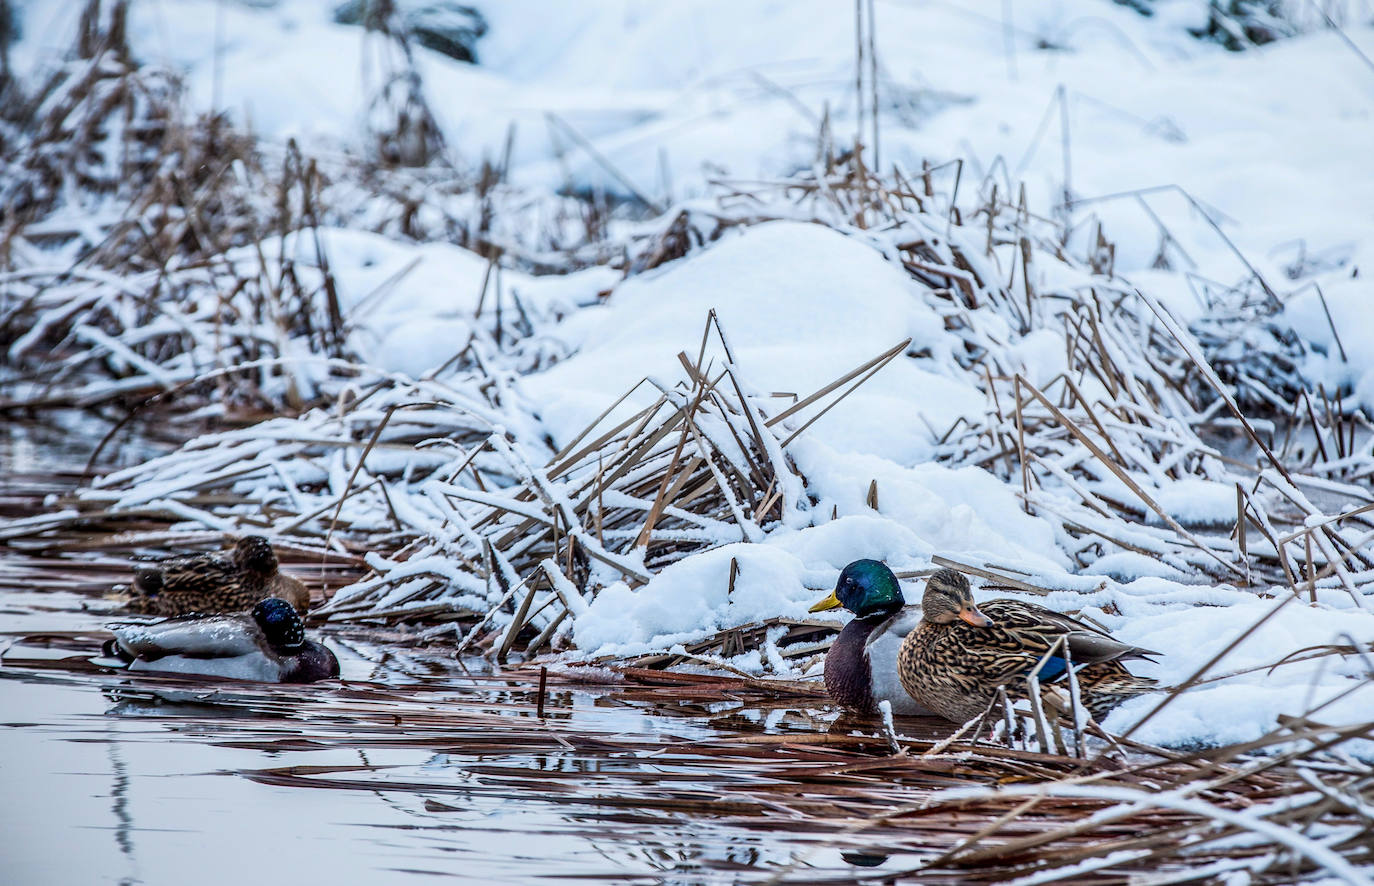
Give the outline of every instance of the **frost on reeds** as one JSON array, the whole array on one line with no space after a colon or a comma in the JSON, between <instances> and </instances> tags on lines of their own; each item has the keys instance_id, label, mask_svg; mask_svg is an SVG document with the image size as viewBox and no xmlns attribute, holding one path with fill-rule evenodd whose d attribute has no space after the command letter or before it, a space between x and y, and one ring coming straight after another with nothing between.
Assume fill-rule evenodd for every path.
<instances>
[{"instance_id":1,"label":"frost on reeds","mask_svg":"<svg viewBox=\"0 0 1374 886\"><path fill-rule=\"evenodd\" d=\"M196 440L178 452L105 477L80 495L73 510L53 515L49 528L76 519L164 516L217 528L253 526L275 537L368 550L376 576L343 589L322 611L333 621L477 618L462 631L464 648L478 638L532 655L566 635L557 631L598 589L618 580L641 585L658 569L691 553L730 542L762 540L767 528L806 507L805 482L785 453L786 444L838 400L902 351L901 344L773 415L737 371L719 325L710 323L696 355L680 354L683 380L672 387L643 382L654 393L647 405L620 413L613 406L560 451L551 454L523 405L497 374L469 372L416 382L384 378L332 407Z\"/></svg>"},{"instance_id":2,"label":"frost on reeds","mask_svg":"<svg viewBox=\"0 0 1374 886\"><path fill-rule=\"evenodd\" d=\"M87 406L114 400L130 401L202 382L200 392L240 403L304 402L314 395L309 378L272 362L303 349L324 357L341 356L343 331L328 277L302 280L261 244L270 236L315 225L320 178L314 166L289 150L279 175L268 176L252 139L214 115L189 120L176 75L133 59L124 36L125 4L87 4L75 52L40 82L8 79L0 135L1 234L0 341L4 342L5 407Z\"/></svg>"},{"instance_id":3,"label":"frost on reeds","mask_svg":"<svg viewBox=\"0 0 1374 886\"><path fill-rule=\"evenodd\" d=\"M377 574L340 595L328 610L335 619L476 618L463 637L537 651L597 588L622 579L634 586L685 553L735 540L754 540L792 509L810 507L805 479L788 464L786 444L823 399L777 413L776 404L754 398L714 322L699 354L682 355L682 377L628 418L608 414L555 454L512 380L530 360L520 349L542 331L519 303L455 348L455 359L417 382L340 361L348 319L339 315L326 258L310 233L317 173L297 159L302 175L280 183L278 234L246 229L210 255L196 245L196 200L183 201L159 230L178 230L161 264L144 270L137 249L109 259L122 270L34 267L8 272L7 322L39 319L9 346L13 364L33 352L47 393L27 404L86 402L122 389L167 390L198 381L260 392L259 401L334 402L303 415L197 440L182 452L103 479L85 498L84 508L177 503L166 515L213 526L250 525L284 536L342 537L351 548L373 551ZM868 243L924 285L921 296L957 340L957 366L988 399L981 416L936 430L940 461L982 467L1018 486L1026 509L1059 522L1064 546L1082 568L1110 554L1144 557L1182 574L1272 593L1341 593L1362 607L1374 572L1368 544L1374 500L1364 483L1374 465L1353 443L1360 416L1304 391L1295 371L1263 346L1228 352L1220 378L1214 348L1111 270L1111 247L1099 239L1084 259L1073 258L1069 232L990 185L973 210L959 210L956 166L878 177L853 156L822 152L814 169L777 182L720 182L716 201L694 201L621 238L627 273L638 274L679 258L739 227L776 219L809 219ZM1008 347L1035 332L1062 342L1067 370L1037 384L1022 374ZM487 191L485 234L468 240L494 263L537 264L556 244L498 246L492 188ZM953 563L995 586L1050 591L1011 563ZM1200 327L1265 320L1266 299L1243 297ZM11 254L31 249L32 228L14 224ZM587 262L586 237L563 251L568 268ZM172 175L151 177L148 189L180 194ZM727 631L696 651L719 650L740 636ZM254 501L252 506L198 508L200 501ZM1245 458L1229 455L1225 443L1242 438ZM97 367L126 381L90 381Z\"/></svg>"},{"instance_id":4,"label":"frost on reeds","mask_svg":"<svg viewBox=\"0 0 1374 886\"><path fill-rule=\"evenodd\" d=\"M681 353L678 383L643 381L648 400L622 398L556 453L517 382L530 325L516 322L505 339L481 330L451 361L418 381L336 362L331 406L196 440L179 452L103 478L54 520L99 520L136 514L368 553L373 574L340 592L323 611L333 621L422 621L464 646L530 654L566 645L573 618L605 587L621 580L636 588L670 562L729 542L758 540L790 516L810 522L814 499L788 455L788 445L815 418L905 350L899 345L785 410L752 389L731 355L726 331L712 319L696 353ZM949 169L878 179L851 157L823 161L810 173L774 183L721 183L722 197L666 215L658 228L629 241L632 274L680 257L736 228L778 218L811 219L869 243L925 285L924 299L961 343L954 360L988 399L981 416L938 430L937 457L948 464L981 466L1018 487L1025 508L1058 522L1063 546L1083 568L1109 555L1147 558L1182 576L1201 576L1270 597L1340 595L1363 608L1374 573L1368 546L1374 500L1363 483L1372 460L1349 443L1353 419L1332 409L1295 411L1319 446L1296 450L1276 440L1274 418L1252 419L1233 394L1240 365L1221 380L1196 338L1159 303L1109 271L1071 258L1059 227L990 191L973 215L961 215L934 185ZM636 659L641 665L720 659L767 640L771 670L786 675L812 668L826 646L820 622L780 620L733 626L681 648ZM1064 344L1068 371L1033 384L1009 358L1009 342L1038 330L1053 331ZM1011 562L939 560L981 578L985 585L1041 594L1057 589ZM1037 290L1036 265L1056 267L1068 285ZM1220 444L1241 435L1249 446L1245 459L1227 454Z\"/></svg>"},{"instance_id":5,"label":"frost on reeds","mask_svg":"<svg viewBox=\"0 0 1374 886\"><path fill-rule=\"evenodd\" d=\"M383 18L374 29L382 82L370 122L377 144L376 157L307 157L295 144L263 145L220 114L192 115L185 108L182 82L174 72L135 59L125 38L126 2L85 5L77 41L65 61L25 78L7 71L0 81L0 404L6 412L59 407L136 406L155 396L164 414L210 406L218 412L305 408L337 395L358 373L336 361L357 357L321 231L332 226L374 231L397 237L445 240L540 272L562 271L604 262L620 248L605 243L609 204L553 197L535 200L505 183L503 163L484 162L468 172L440 162L423 168L397 168L397 164L432 158L441 147L417 82L406 74L409 51ZM507 304L507 317L492 324L499 342L502 329L528 323L520 306Z\"/></svg>"},{"instance_id":6,"label":"frost on reeds","mask_svg":"<svg viewBox=\"0 0 1374 886\"><path fill-rule=\"evenodd\" d=\"M218 121L181 125L173 80L124 62L117 41L71 60L26 118L6 119L3 315L7 409L156 400L144 415L215 405L290 413L196 438L174 453L105 475L42 514L0 525L0 542L54 552L115 537L126 548L202 544L210 533L258 532L317 560L361 562L368 571L317 610L328 623L409 624L404 641L504 659L570 650L573 624L608 586L641 587L667 566L704 551L827 519L792 449L814 423L891 362L923 357L910 343L874 343L872 358L793 403L758 389L739 365L725 324L706 316L699 345L679 354L675 376L647 378L570 439L554 443L519 381L565 353L547 348L552 321L499 289L501 268L556 272L612 261L630 277L679 261L740 228L780 219L816 222L869 245L920 285L910 294L941 319L954 367L987 402L935 436L938 461L983 468L1017 488L1024 508L1056 523L1058 543L1080 568L1139 562L1273 600L1265 615L1144 709L1133 730L1113 737L1070 713L1064 729L1046 709L991 711L988 722L935 743L895 737L908 755L874 757L860 737L814 731L689 749L751 774L722 788L769 827L781 809L840 848L883 846L918 857L923 880L1150 881L1243 877L1276 884L1318 873L1359 883L1369 862L1371 770L1346 752L1374 723L1324 723L1322 713L1364 684L1356 677L1346 690L1246 743L1190 753L1142 746L1132 735L1192 686L1214 682L1223 657L1286 607L1323 599L1366 608L1374 572L1368 424L1334 392L1308 391L1296 371L1302 346L1272 326L1272 289L1259 275L1216 297L1227 306L1185 329L1160 302L1113 273L1110 244L1089 243L992 186L960 203L958 166L874 175L854 156L821 150L814 168L775 182L718 182L718 198L676 207L645 227L608 226L595 204L522 195L491 165L469 180L441 170L337 164L330 175L290 148L277 164ZM469 335L443 364L415 379L362 364L349 345L353 320L339 303L321 226L332 224L463 243L491 262ZM631 665L716 664L759 648L762 672L778 678L814 674L831 632L825 621L781 617L730 626L639 653ZM1061 589L1017 562L934 557L994 587L1035 594ZM1264 668L1320 656L1352 674L1369 674L1367 637L1308 649L1276 649ZM1063 372L1029 378L1012 347L1034 337L1063 349ZM502 747L548 741L546 730L501 733ZM623 801L652 810L662 793L658 784ZM695 688L716 701L728 688L703 682ZM484 737L513 718L481 720ZM386 697L387 730L402 700ZM304 787L311 776L270 774ZM756 676L727 691L757 690Z\"/></svg>"},{"instance_id":7,"label":"frost on reeds","mask_svg":"<svg viewBox=\"0 0 1374 886\"><path fill-rule=\"evenodd\" d=\"M1326 601L1367 609L1374 580L1374 468L1366 419L1335 391L1309 390L1297 370L1305 345L1275 323L1275 290L1258 274L1212 294L1207 316L1185 328L1160 301L1114 273L1112 244L1036 214L1002 185L961 183L961 165L877 174L822 140L814 166L782 181L716 182L717 193L634 225L603 202L526 193L504 181L504 159L461 174L444 165L392 168L435 156L416 83L402 77L375 121L397 119L368 162L268 151L217 117L186 122L175 78L132 61L122 38L122 5L92 6L78 51L39 86L7 79L1 126L0 337L5 414L56 405L143 404L143 416L210 407L257 422L201 436L174 453L100 477L44 514L0 525L0 542L61 552L76 537L120 533L120 545L163 548L251 530L302 551L363 562L368 571L318 610L327 622L408 624L407 640L507 659L569 649L572 625L608 586L642 587L668 565L731 542L762 540L777 528L825 523L813 485L791 453L813 423L891 362L927 357L908 343L874 342L872 359L791 403L755 387L733 354L728 328L712 316L672 377L647 378L570 439L554 442L519 380L567 353L547 346L554 322L499 288L501 269L551 273L609 264L630 278L682 260L746 227L780 219L818 223L867 245L917 283L909 295L940 318L953 367L986 401L949 427L933 428L934 458L949 466L979 466L1016 488L1024 509L1052 522L1073 567L1138 575L1141 565L1272 599L1264 619L1282 619L1287 605ZM845 840L864 833L922 853L938 831L942 853L920 869L1032 882L1151 875L1176 864L1206 865L1205 876L1280 883L1317 869L1356 883L1368 858L1371 772L1341 745L1370 735L1370 722L1331 726L1321 716L1344 692L1244 744L1194 753L1158 750L1075 723L1063 736L1043 710L1007 717L996 748L979 728L937 744L904 743L916 758L835 757L851 735L759 744L755 768L794 754L756 807L775 814L781 802ZM364 364L352 345L355 319L340 302L324 229L333 226L462 244L490 262L467 339L453 342L452 358L415 379ZM632 665L716 664L760 648L760 671L773 676L814 675L832 629L826 621L780 617L712 630L638 654ZM934 556L993 588L1043 595L1063 588L1019 562ZM1353 692L1369 672L1366 636L1274 654L1273 666L1321 656L1347 670ZM1144 711L1136 730L1190 687L1214 681L1220 660L1264 622L1256 622ZM1014 348L1031 340L1063 352L1063 371L1031 377ZM791 787L811 772L818 789L803 796ZM934 791L913 803L903 778ZM822 801L839 781L853 793ZM1002 784L948 787L954 779ZM876 480L868 504L881 514Z\"/></svg>"}]
</instances>

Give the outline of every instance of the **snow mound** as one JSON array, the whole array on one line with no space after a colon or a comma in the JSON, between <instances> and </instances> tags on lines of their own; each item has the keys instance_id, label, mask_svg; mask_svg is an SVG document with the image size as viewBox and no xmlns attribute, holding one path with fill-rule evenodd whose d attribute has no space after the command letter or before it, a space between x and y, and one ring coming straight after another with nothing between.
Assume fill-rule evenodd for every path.
<instances>
[{"instance_id":1,"label":"snow mound","mask_svg":"<svg viewBox=\"0 0 1374 886\"><path fill-rule=\"evenodd\" d=\"M807 435L845 452L869 451L906 464L928 459L935 438L961 416L981 414L985 398L947 358L954 341L946 337L941 318L922 301L923 288L867 245L821 225L780 221L756 225L689 258L622 283L603 305L586 309L566 325L568 341L582 346L575 356L521 382L531 401L543 404L542 415L558 440L569 440L620 394L644 378L675 378L680 371L679 351L695 360L710 311L717 313L742 372L759 390L776 393L781 409L910 336L912 352L929 350L933 357L894 362L818 422ZM622 407L627 412L646 403L649 392Z\"/></svg>"}]
</instances>

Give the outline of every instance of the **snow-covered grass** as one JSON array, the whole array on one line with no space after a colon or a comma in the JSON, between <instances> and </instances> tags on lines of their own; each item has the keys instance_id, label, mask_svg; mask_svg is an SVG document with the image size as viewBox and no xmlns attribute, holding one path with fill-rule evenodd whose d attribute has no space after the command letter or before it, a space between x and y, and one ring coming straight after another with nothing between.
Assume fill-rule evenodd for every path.
<instances>
[{"instance_id":1,"label":"snow-covered grass","mask_svg":"<svg viewBox=\"0 0 1374 886\"><path fill-rule=\"evenodd\" d=\"M1351 689L1314 717L1343 726L1367 720L1369 671L1355 651L1374 638L1369 426L1374 387L1364 270L1374 258L1370 175L1373 30L1357 21L1237 55L1188 35L1205 3L1161 2L1150 19L1111 2L876 4L877 87L854 90L853 10L842 4L490 4L476 68L414 49L414 63L449 152L426 169L396 170L369 156L378 113L364 69L393 39L332 23L327 3L304 0L256 5L134 3L127 27L132 54L184 71L192 109L228 111L236 139L250 122L262 134L188 195L170 186L155 213L119 187L51 189L9 234L3 300L13 399L42 405L165 391L212 374L293 414L192 441L183 451L104 477L86 492L83 514L134 513L369 551L375 574L332 600L329 618L440 621L434 632L509 653L713 662L760 676L817 676L824 622L804 612L850 559L880 557L909 578L952 562L974 575L980 596L1020 592L1057 609L1080 610L1162 658L1140 670L1167 685L1202 680L1144 721L1135 737L1169 745L1249 741ZM79 5L28 3L12 62L21 72L49 59ZM12 124L4 138L43 159L66 138ZM94 121L106 174L120 140L110 114L40 118ZM1125 733L1160 701L1144 697L1118 710L1106 725ZM148 155L170 167L214 152L165 142ZM190 133L177 102L160 98L149 115ZM115 57L68 61L71 84ZM152 74L130 62L109 88ZM1283 600L1287 607L1253 634L1246 630ZM863 107L865 149L851 153ZM148 225L158 251L130 235Z\"/></svg>"}]
</instances>

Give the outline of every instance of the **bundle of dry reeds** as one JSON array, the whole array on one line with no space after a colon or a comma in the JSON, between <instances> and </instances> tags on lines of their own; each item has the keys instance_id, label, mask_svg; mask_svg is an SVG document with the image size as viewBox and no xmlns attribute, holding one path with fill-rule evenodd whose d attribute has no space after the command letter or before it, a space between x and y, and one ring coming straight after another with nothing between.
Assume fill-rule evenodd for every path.
<instances>
[{"instance_id":1,"label":"bundle of dry reeds","mask_svg":"<svg viewBox=\"0 0 1374 886\"><path fill-rule=\"evenodd\" d=\"M332 408L202 438L170 455L108 475L91 488L59 503L67 507L12 530L35 540L74 525L111 527L158 517L226 531L235 526L342 551L370 551L378 575L343 590L323 611L332 622L476 618L463 634L463 648L481 639L503 657L514 648L528 655L565 639L569 621L599 589L618 580L640 585L665 565L699 550L735 541L757 541L786 514L806 506L805 484L785 452L788 444L848 392L902 352L902 343L773 416L738 373L720 327L712 320L694 358L681 354L684 381L669 389L641 383L652 395L635 407L610 408L558 452L550 456L537 427L520 415L518 397L503 387L500 376L473 373L420 382L383 378ZM463 390L482 391L482 401L464 395Z\"/></svg>"},{"instance_id":2,"label":"bundle of dry reeds","mask_svg":"<svg viewBox=\"0 0 1374 886\"><path fill-rule=\"evenodd\" d=\"M719 238L733 228L776 218L809 218L868 240L926 285L921 296L963 343L957 365L989 398L981 421L961 421L941 434L940 457L949 464L979 465L1020 486L1026 508L1061 522L1083 567L1112 552L1139 552L1189 575L1253 587L1260 594L1343 592L1362 606L1374 574L1368 546L1374 497L1356 481L1374 469L1374 460L1351 441L1355 425L1338 410L1305 410L1328 459L1293 462L1272 441L1267 418L1251 420L1192 335L1163 306L1104 268L1083 286L1038 290L1035 266L1051 262L1090 272L1063 253L1061 227L999 197L994 186L972 215L957 208L957 168L879 179L852 155L824 158L813 172L779 183L726 184L714 210L696 204L635 241L634 269L649 269ZM370 388L358 414L347 398L335 418L305 418L309 433L286 422L201 442L187 453L106 480L87 502L128 508L142 501L131 488L160 488L169 498L253 491L275 517L265 522L278 533L331 533L320 517L329 514L350 544L382 553L378 576L348 591L330 610L337 619L476 616L465 642L485 636L504 653L532 631L540 649L577 601L568 586L585 595L622 578L636 585L676 557L727 541L758 538L767 524L806 495L804 481L785 467L786 421L797 418L751 402L725 347L716 369L684 355L684 380L626 422L594 423L550 460L542 463L540 433L507 383L505 351L493 340L471 343L455 377L413 385L390 379ZM404 495L363 464L380 456L353 456L370 440L393 442L383 425L434 403L429 434L451 436L461 451L439 480L420 467L436 460L416 447L419 437L394 439ZM1158 502L1170 485L1185 479L1236 490L1236 517L1227 524L1186 524ZM1039 330L1061 330L1067 371L1035 384L1007 357L1009 340ZM1004 563L958 563L996 586L1048 591L1046 581ZM1215 441L1243 434L1254 462L1227 455ZM331 440L313 451L272 447L319 433ZM740 634L733 629L703 643L702 651L737 648ZM471 414L504 429L475 444ZM291 478L299 458L311 463L315 487ZM192 519L227 528L226 516L199 510ZM861 377L901 353L894 349L844 382ZM200 474L197 467L217 460L236 472ZM249 443L268 455L248 462L239 455ZM935 183L953 172L956 188L945 194Z\"/></svg>"},{"instance_id":3,"label":"bundle of dry reeds","mask_svg":"<svg viewBox=\"0 0 1374 886\"><path fill-rule=\"evenodd\" d=\"M720 212L681 214L665 227L648 253L647 266L720 236L727 227L781 217L808 217L872 240L930 288L926 300L965 343L959 363L988 395L982 421L961 420L940 435L943 461L982 466L1021 486L1027 509L1058 520L1080 545L1073 553L1082 567L1115 550L1137 552L1173 565L1181 576L1203 575L1270 594L1277 586L1315 598L1319 589L1340 590L1362 606L1374 579L1369 543L1374 536L1374 497L1361 481L1374 471L1366 417L1324 392L1308 392L1282 347L1236 348L1219 330L1242 322L1264 326L1273 316L1273 290L1255 271L1230 311L1208 316L1196 336L1156 300L1110 271L1110 246L1101 240L1083 263L1064 254L1064 227L1028 212L1023 193L1013 203L987 182L981 204L971 213L957 204L959 168L949 192L934 186L939 170L927 169L914 183L898 169L879 179L852 153L841 163L829 155L811 174L775 184L726 183ZM1186 524L1158 502L1170 484L1187 478L1235 488L1236 516L1224 524ZM1065 370L1036 384L1010 358L1007 345L1019 336L1048 328L1065 340ZM1067 265L1093 274L1090 284L1040 291L1035 285L1037 264ZM961 564L1005 585L1032 591L1037 583L1007 564ZM1245 458L1230 454L1239 439ZM1285 384L1261 381L1280 374Z\"/></svg>"},{"instance_id":4,"label":"bundle of dry reeds","mask_svg":"<svg viewBox=\"0 0 1374 886\"><path fill-rule=\"evenodd\" d=\"M466 171L438 160L441 144L403 36L380 5L375 31L382 78L373 117L377 155L309 158L292 142L282 147L261 143L220 114L190 115L177 75L133 58L125 34L126 3L89 0L71 57L49 72L4 78L0 142L0 411L115 405L128 408L153 398L160 412L184 413L212 403L221 411L300 410L338 395L357 377L354 367L329 361L356 357L320 228L338 224L413 238L452 240L504 264L548 273L604 262L618 252L605 242L608 206L569 198L537 199L505 183L506 158ZM496 338L518 338L519 315L495 322ZM436 161L422 168L406 167L418 159Z\"/></svg>"}]
</instances>

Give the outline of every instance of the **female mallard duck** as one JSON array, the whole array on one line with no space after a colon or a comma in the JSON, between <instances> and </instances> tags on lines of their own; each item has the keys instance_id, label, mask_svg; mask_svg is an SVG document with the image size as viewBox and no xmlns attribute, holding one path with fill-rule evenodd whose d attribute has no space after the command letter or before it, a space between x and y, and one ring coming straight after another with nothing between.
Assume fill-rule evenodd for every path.
<instances>
[{"instance_id":1,"label":"female mallard duck","mask_svg":"<svg viewBox=\"0 0 1374 886\"><path fill-rule=\"evenodd\" d=\"M827 692L833 700L848 710L862 714L877 714L879 701L888 700L896 715L930 715L904 689L897 673L897 655L903 639L921 620L921 606L907 606L897 578L888 567L879 561L865 559L852 562L844 568L831 594L810 608L811 613L843 607L855 615L834 640L825 660L824 677Z\"/></svg>"},{"instance_id":2,"label":"female mallard duck","mask_svg":"<svg viewBox=\"0 0 1374 886\"><path fill-rule=\"evenodd\" d=\"M261 600L272 597L284 599L303 615L309 607L309 593L300 581L279 571L277 558L269 542L264 537L252 535L240 539L229 554L205 553L168 558L157 563L136 567L131 609L142 613L169 616L204 613L245 611Z\"/></svg>"},{"instance_id":3,"label":"female mallard duck","mask_svg":"<svg viewBox=\"0 0 1374 886\"><path fill-rule=\"evenodd\" d=\"M340 675L339 664L334 654L322 644L306 639L302 621L291 604L277 597L258 602L250 613L174 619L149 625L127 625L113 628L114 638L105 644L104 653L127 662L130 671L199 675L265 682L305 683Z\"/></svg>"},{"instance_id":4,"label":"female mallard duck","mask_svg":"<svg viewBox=\"0 0 1374 886\"><path fill-rule=\"evenodd\" d=\"M1124 700L1152 690L1157 682L1131 674L1120 662L1159 654L1117 641L1104 632L1072 618L1037 605L1009 599L991 600L980 608L975 605L965 576L945 568L930 577L923 598L923 618L902 644L897 665L903 687L918 702L946 719L963 724L985 712L1003 685L1013 697L1026 694L1026 678L1060 637L1065 639L1084 706L1098 719ZM1052 655L1037 675L1041 683L1063 681L1068 669L1064 656Z\"/></svg>"}]
</instances>

